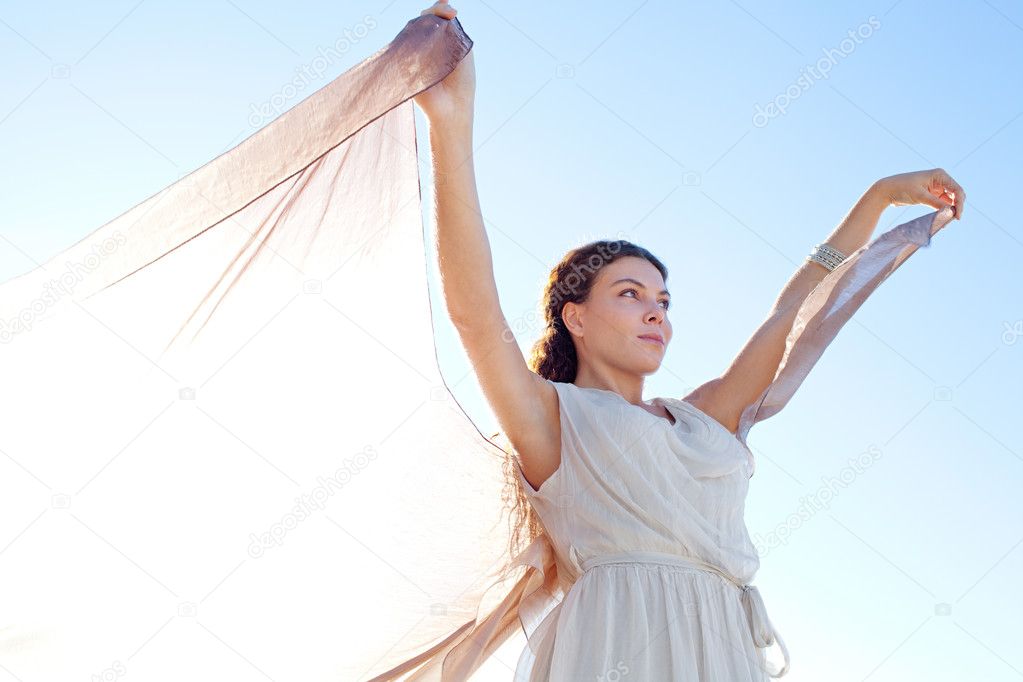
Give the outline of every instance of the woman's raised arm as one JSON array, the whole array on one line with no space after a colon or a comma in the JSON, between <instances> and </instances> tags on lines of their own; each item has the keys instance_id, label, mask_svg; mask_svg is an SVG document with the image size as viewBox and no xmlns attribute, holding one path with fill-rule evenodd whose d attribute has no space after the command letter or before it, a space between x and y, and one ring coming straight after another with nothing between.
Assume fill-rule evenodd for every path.
<instances>
[{"instance_id":1,"label":"woman's raised arm","mask_svg":"<svg viewBox=\"0 0 1023 682\"><path fill-rule=\"evenodd\" d=\"M684 398L720 422L733 434L737 431L741 416L746 407L758 399L773 380L783 356L787 337L800 305L823 278L829 274L829 270L817 262L805 260L782 290L766 319L757 329L722 375L700 386ZM960 219L965 202L965 191L943 170L938 168L887 177L877 181L864 193L838 226L824 242L847 256L858 250L868 242L884 209L891 205L926 204L939 209L951 205Z\"/></svg>"},{"instance_id":2,"label":"woman's raised arm","mask_svg":"<svg viewBox=\"0 0 1023 682\"><path fill-rule=\"evenodd\" d=\"M472 147L475 76L473 49L444 80L414 98L429 120L433 175L437 249L445 304L486 396L504 433L522 458L523 469L530 481L541 481L560 464L560 426L556 390L542 378L530 370L500 307L489 241L484 227L477 192ZM451 20L455 11L443 0L425 11Z\"/></svg>"}]
</instances>

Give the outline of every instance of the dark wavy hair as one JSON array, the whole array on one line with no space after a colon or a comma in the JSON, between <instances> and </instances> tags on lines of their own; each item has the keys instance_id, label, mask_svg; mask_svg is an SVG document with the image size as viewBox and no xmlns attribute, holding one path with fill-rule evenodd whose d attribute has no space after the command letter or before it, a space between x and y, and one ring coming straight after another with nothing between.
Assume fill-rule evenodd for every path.
<instances>
[{"instance_id":1,"label":"dark wavy hair","mask_svg":"<svg viewBox=\"0 0 1023 682\"><path fill-rule=\"evenodd\" d=\"M575 380L578 369L578 359L574 341L562 318L562 312L567 302L582 303L588 300L597 277L603 267L623 257L641 257L656 267L666 282L669 274L664 264L646 249L625 240L598 240L578 247L566 253L550 273L543 292L542 305L545 326L538 340L533 344L528 364L531 371L548 380L571 383ZM511 510L510 523L509 560L504 570L511 568L511 560L531 542L545 531L542 522L530 503L517 473L517 458L510 443L499 431L493 437L502 436L501 449L505 452L504 467L505 487L504 502Z\"/></svg>"}]
</instances>

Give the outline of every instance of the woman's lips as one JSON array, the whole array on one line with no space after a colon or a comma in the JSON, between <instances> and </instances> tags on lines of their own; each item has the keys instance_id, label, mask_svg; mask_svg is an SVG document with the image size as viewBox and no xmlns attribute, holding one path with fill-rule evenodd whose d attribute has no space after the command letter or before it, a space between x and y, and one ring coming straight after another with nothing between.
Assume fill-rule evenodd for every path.
<instances>
[{"instance_id":1,"label":"woman's lips","mask_svg":"<svg viewBox=\"0 0 1023 682\"><path fill-rule=\"evenodd\" d=\"M655 337L646 335L647 336L643 336L637 337L642 340L654 343L658 345L663 347L664 343L660 338Z\"/></svg>"}]
</instances>

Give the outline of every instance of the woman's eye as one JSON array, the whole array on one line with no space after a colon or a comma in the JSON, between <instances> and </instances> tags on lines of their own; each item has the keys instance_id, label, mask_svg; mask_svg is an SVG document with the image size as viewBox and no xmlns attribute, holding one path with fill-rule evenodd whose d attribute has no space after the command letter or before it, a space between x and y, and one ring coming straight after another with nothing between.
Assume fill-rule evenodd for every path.
<instances>
[{"instance_id":1,"label":"woman's eye","mask_svg":"<svg viewBox=\"0 0 1023 682\"><path fill-rule=\"evenodd\" d=\"M664 305L664 309L667 310L670 308L670 301L666 299L659 302ZM638 294L637 290L633 289L625 289L621 294L632 293Z\"/></svg>"}]
</instances>

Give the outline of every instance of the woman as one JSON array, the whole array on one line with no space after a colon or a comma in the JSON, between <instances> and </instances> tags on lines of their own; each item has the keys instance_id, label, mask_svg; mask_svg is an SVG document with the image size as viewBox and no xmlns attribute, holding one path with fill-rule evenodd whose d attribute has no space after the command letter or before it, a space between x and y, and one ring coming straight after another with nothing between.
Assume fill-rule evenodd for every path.
<instances>
[{"instance_id":1,"label":"woman","mask_svg":"<svg viewBox=\"0 0 1023 682\"><path fill-rule=\"evenodd\" d=\"M748 584L760 564L741 515L754 461L744 438L779 368L800 304L835 267L866 244L886 206L921 203L962 216L966 193L940 168L878 179L862 196L842 222L794 273L767 316L723 374L681 398L642 399L644 378L658 370L672 336L666 267L647 250L623 240L594 242L570 251L551 272L543 302L547 326L526 363L502 314L476 190L471 146L475 76L471 51L443 81L414 98L429 119L436 192L437 240L445 301L487 398L513 451L515 484L528 504L522 526L532 537L546 530L571 586L558 608L536 629L521 660L517 680L758 680L788 672L787 650L769 623L757 590ZM778 671L767 669L764 647L778 641L786 661ZM444 0L422 11L451 20L457 12Z\"/></svg>"}]
</instances>

